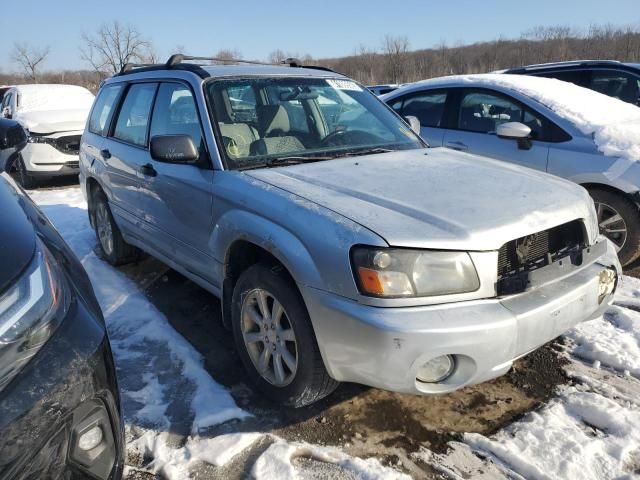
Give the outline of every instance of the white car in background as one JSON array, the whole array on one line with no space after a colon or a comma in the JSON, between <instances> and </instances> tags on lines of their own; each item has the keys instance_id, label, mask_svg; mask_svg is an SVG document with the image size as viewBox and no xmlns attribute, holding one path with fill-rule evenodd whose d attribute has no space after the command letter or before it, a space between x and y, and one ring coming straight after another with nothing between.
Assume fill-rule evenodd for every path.
<instances>
[{"instance_id":1,"label":"white car in background","mask_svg":"<svg viewBox=\"0 0 640 480\"><path fill-rule=\"evenodd\" d=\"M407 85L380 97L403 117L416 117L420 124L421 136L433 147L442 147L492 158L540 170L574 181L587 189L595 201L600 231L614 243L622 264L627 265L640 257L640 108L609 96L556 79L504 74L480 74L436 78ZM496 191L503 187L496 183Z\"/></svg>"},{"instance_id":2,"label":"white car in background","mask_svg":"<svg viewBox=\"0 0 640 480\"><path fill-rule=\"evenodd\" d=\"M25 188L34 188L38 178L65 175L74 175L78 173L78 155L81 136L83 132L88 114L95 96L87 89L79 86L52 84L15 85L6 92L2 101L2 116L16 120L29 132L29 144L8 168Z\"/></svg>"}]
</instances>

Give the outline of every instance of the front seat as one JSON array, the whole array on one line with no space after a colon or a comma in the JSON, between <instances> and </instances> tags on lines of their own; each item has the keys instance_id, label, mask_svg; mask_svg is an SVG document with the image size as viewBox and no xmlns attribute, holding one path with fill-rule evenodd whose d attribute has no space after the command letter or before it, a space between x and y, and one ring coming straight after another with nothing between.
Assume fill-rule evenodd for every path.
<instances>
[{"instance_id":1,"label":"front seat","mask_svg":"<svg viewBox=\"0 0 640 480\"><path fill-rule=\"evenodd\" d=\"M290 135L290 122L288 114L285 108L280 105L266 105L257 107L256 111L258 118L259 131L262 138L253 142L250 147L251 155L267 155L298 152L303 151L305 148L297 137Z\"/></svg>"}]
</instances>

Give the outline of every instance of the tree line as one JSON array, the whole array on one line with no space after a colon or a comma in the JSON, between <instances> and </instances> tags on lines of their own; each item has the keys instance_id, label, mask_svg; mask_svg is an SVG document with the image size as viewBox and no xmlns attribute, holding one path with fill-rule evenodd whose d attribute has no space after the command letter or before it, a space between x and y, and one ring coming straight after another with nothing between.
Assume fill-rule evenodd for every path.
<instances>
[{"instance_id":1,"label":"tree line","mask_svg":"<svg viewBox=\"0 0 640 480\"><path fill-rule=\"evenodd\" d=\"M331 68L365 84L402 83L445 75L488 72L520 65L578 59L608 59L640 63L640 27L634 26L593 25L583 31L565 26L536 27L513 39L504 38L464 45L449 45L443 42L432 48L412 50L408 37L386 35L377 47L361 45L351 55L338 58L315 58L309 54L274 50L265 61L277 64L289 57L299 58L304 64L315 64ZM0 73L0 84L39 83L66 83L84 86L95 92L103 79L118 72L128 63L157 63L166 59L160 58L151 41L133 26L114 21L103 25L93 34L82 34L79 55L88 68L81 70L45 70L46 61L51 51L50 46L35 47L25 42L15 42L9 60L21 71L13 73ZM223 49L212 54L221 63L232 63L233 59L242 59L242 53L235 49ZM177 45L171 53L185 53L183 46Z\"/></svg>"}]
</instances>

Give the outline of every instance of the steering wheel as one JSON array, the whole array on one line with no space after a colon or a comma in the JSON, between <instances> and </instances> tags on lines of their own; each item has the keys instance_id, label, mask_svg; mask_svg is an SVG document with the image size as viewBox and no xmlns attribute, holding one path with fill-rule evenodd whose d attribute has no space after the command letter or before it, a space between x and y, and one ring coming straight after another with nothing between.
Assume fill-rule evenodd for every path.
<instances>
[{"instance_id":1,"label":"steering wheel","mask_svg":"<svg viewBox=\"0 0 640 480\"><path fill-rule=\"evenodd\" d=\"M354 146L371 144L380 142L381 139L378 136L366 131L360 130L336 130L325 137L321 142L324 146L342 146L347 145Z\"/></svg>"}]
</instances>

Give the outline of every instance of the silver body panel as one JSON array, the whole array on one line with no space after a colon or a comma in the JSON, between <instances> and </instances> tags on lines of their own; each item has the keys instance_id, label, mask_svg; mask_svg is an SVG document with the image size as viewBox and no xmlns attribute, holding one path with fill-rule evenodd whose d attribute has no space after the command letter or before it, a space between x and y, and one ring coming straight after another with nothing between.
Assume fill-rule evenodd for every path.
<instances>
[{"instance_id":1,"label":"silver body panel","mask_svg":"<svg viewBox=\"0 0 640 480\"><path fill-rule=\"evenodd\" d=\"M126 240L154 255L216 295L221 297L229 249L237 240L256 244L270 253L287 268L304 297L327 370L338 380L353 381L404 392L439 393L433 390L417 388L413 376L418 364L451 347L470 358L474 372L440 388L446 391L502 374L515 358L557 336L572 325L599 314L612 298L599 305L593 303L598 271L609 265L622 272L611 247L606 247L598 258L564 274L553 274L524 294L498 299L496 293L498 248L508 241L577 219L583 220L590 245L598 240L594 206L584 189L559 178L480 157L442 149L412 150L267 169L243 171L225 170L218 152L202 88L203 79L194 73L176 70L135 73L107 81L181 80L192 86L200 114L205 141L212 160L211 168L155 162L145 148L132 147L85 131L81 146L81 184L86 193L88 178L97 181L108 197L115 218ZM360 295L351 267L350 250L355 245L385 246L469 250L480 279L480 288L472 293L420 298L383 299ZM208 70L223 75L337 75L308 69L257 67L216 67ZM138 166L150 162L159 174L151 179L140 173ZM108 146L113 156L106 161L99 152Z\"/></svg>"}]
</instances>

